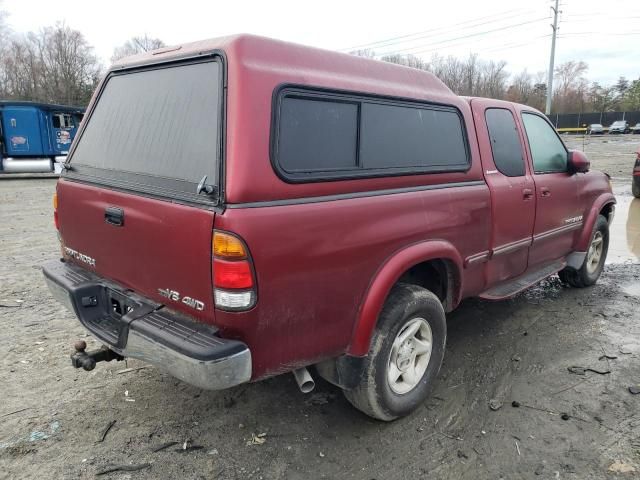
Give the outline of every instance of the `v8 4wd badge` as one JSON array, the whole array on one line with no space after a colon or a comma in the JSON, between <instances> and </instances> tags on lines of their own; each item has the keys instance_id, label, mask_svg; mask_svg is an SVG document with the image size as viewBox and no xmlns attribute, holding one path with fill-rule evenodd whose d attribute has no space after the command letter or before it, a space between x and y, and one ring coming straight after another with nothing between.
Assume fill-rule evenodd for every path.
<instances>
[{"instance_id":1,"label":"v8 4wd badge","mask_svg":"<svg viewBox=\"0 0 640 480\"><path fill-rule=\"evenodd\" d=\"M174 290L170 289L165 289L159 288L158 291L159 294L164 297L175 302L180 302L198 311L203 311L205 306L204 302L200 301L188 296L181 297L180 293Z\"/></svg>"}]
</instances>

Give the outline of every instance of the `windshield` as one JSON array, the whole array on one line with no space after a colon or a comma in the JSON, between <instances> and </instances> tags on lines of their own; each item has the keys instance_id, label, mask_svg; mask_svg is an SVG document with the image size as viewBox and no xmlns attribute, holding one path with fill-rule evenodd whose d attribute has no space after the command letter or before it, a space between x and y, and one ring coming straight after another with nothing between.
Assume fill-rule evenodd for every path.
<instances>
[{"instance_id":1,"label":"windshield","mask_svg":"<svg viewBox=\"0 0 640 480\"><path fill-rule=\"evenodd\" d=\"M623 121L616 121L611 125L614 126L622 126L626 123Z\"/></svg>"},{"instance_id":2,"label":"windshield","mask_svg":"<svg viewBox=\"0 0 640 480\"><path fill-rule=\"evenodd\" d=\"M94 176L109 178L118 171L117 179L138 185L142 189L150 184L156 187L195 192L195 186L205 174L209 184L217 184L219 158L219 121L221 101L221 65L216 60L113 75L107 82L70 160L74 170L81 171L86 165ZM166 179L179 181L167 184Z\"/></svg>"}]
</instances>

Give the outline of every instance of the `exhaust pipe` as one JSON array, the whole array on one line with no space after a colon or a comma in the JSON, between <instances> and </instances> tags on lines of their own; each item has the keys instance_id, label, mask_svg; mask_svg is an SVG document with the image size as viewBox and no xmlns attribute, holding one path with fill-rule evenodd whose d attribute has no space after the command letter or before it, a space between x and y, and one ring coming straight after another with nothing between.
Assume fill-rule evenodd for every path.
<instances>
[{"instance_id":1,"label":"exhaust pipe","mask_svg":"<svg viewBox=\"0 0 640 480\"><path fill-rule=\"evenodd\" d=\"M315 383L309 372L307 368L303 367L304 368L297 369L292 372L298 385L302 393L310 393L315 387Z\"/></svg>"}]
</instances>

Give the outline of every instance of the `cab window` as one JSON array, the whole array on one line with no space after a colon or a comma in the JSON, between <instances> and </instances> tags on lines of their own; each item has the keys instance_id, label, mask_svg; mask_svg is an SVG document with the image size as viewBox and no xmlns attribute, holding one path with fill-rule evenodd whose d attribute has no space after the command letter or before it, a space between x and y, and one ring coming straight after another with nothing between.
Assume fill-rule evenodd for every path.
<instances>
[{"instance_id":1,"label":"cab window","mask_svg":"<svg viewBox=\"0 0 640 480\"><path fill-rule=\"evenodd\" d=\"M52 115L52 122L54 128L73 128L74 126L73 120L71 115L58 113Z\"/></svg>"},{"instance_id":2,"label":"cab window","mask_svg":"<svg viewBox=\"0 0 640 480\"><path fill-rule=\"evenodd\" d=\"M518 133L515 121L511 112L507 109L495 108L486 109L485 115L492 151L494 162L497 168L503 175L511 177L523 176L525 173L525 167L520 139Z\"/></svg>"},{"instance_id":3,"label":"cab window","mask_svg":"<svg viewBox=\"0 0 640 480\"><path fill-rule=\"evenodd\" d=\"M567 150L555 131L545 119L536 114L523 112L522 116L532 158L535 173L567 172Z\"/></svg>"}]
</instances>

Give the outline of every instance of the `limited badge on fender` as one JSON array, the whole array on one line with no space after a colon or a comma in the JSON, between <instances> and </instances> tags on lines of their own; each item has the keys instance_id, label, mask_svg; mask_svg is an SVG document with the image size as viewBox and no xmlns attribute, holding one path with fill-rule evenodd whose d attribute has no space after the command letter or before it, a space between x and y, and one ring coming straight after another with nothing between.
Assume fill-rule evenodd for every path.
<instances>
[{"instance_id":1,"label":"limited badge on fender","mask_svg":"<svg viewBox=\"0 0 640 480\"><path fill-rule=\"evenodd\" d=\"M581 222L583 217L582 215L578 215L580 216L571 217L564 220L566 224L571 224Z\"/></svg>"}]
</instances>

